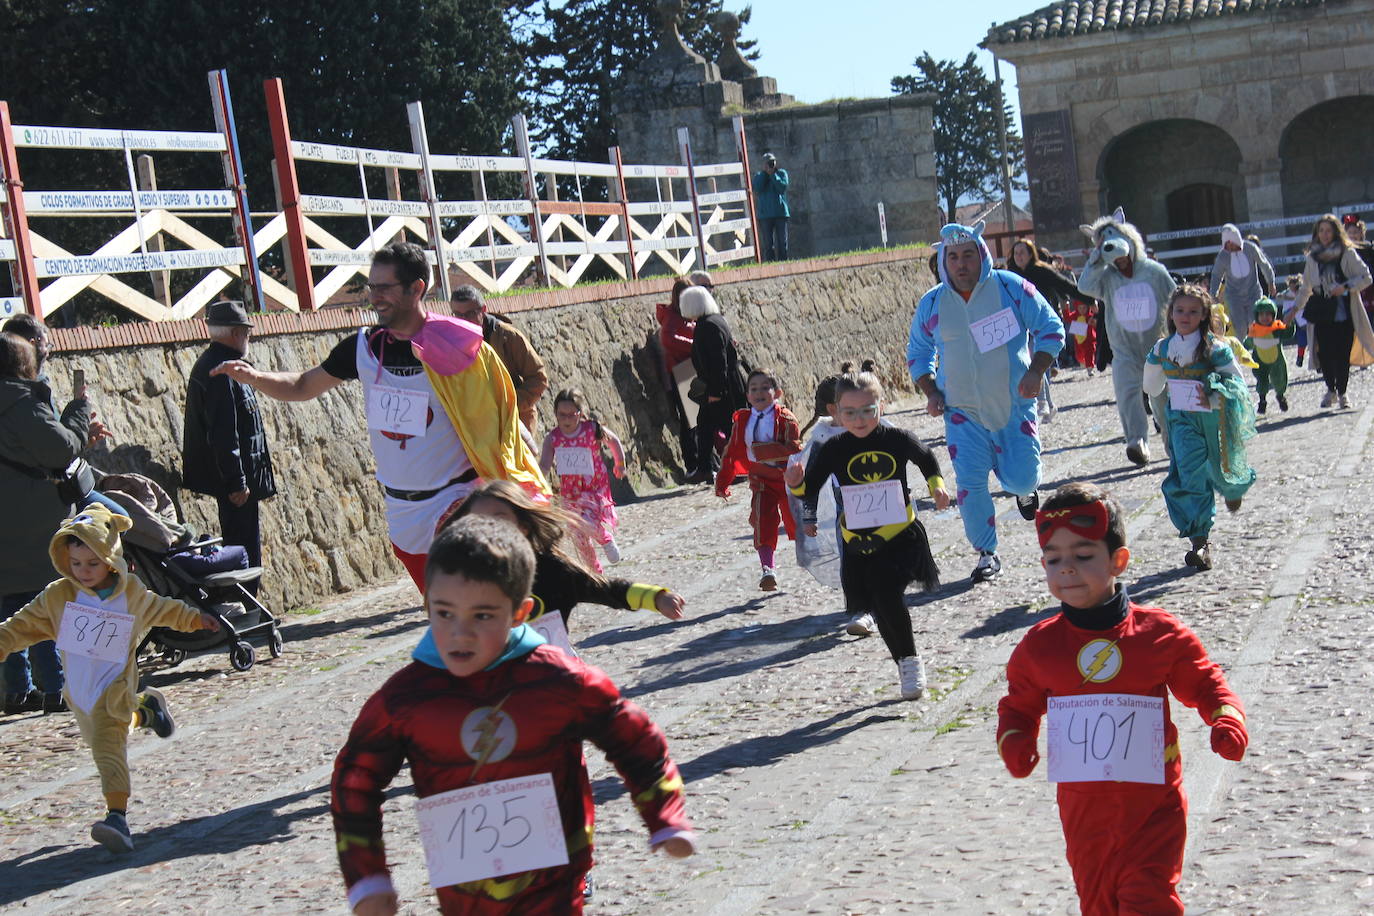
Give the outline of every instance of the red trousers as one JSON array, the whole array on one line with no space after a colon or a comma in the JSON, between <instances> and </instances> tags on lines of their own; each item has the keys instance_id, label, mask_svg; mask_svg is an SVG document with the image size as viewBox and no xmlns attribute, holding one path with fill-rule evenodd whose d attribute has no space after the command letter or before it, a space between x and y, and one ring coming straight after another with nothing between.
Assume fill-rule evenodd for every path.
<instances>
[{"instance_id":1,"label":"red trousers","mask_svg":"<svg viewBox=\"0 0 1374 916\"><path fill-rule=\"evenodd\" d=\"M782 469L758 463L750 462L748 478L752 496L751 503L750 524L754 532L754 548L777 548L779 523L783 525L789 538L795 540L796 534L795 521L791 515Z\"/></svg>"},{"instance_id":2,"label":"red trousers","mask_svg":"<svg viewBox=\"0 0 1374 916\"><path fill-rule=\"evenodd\" d=\"M1080 366L1087 368L1095 368L1096 358L1096 334L1088 334L1082 341L1078 340L1076 335L1072 335L1075 347L1075 355Z\"/></svg>"},{"instance_id":3,"label":"red trousers","mask_svg":"<svg viewBox=\"0 0 1374 916\"><path fill-rule=\"evenodd\" d=\"M1133 785L1118 791L1080 791L1061 784L1057 794L1067 853L1084 916L1184 916L1184 906L1175 889L1181 875L1186 835L1186 801L1181 786Z\"/></svg>"},{"instance_id":4,"label":"red trousers","mask_svg":"<svg viewBox=\"0 0 1374 916\"><path fill-rule=\"evenodd\" d=\"M423 596L425 589L425 572L427 561L427 554L414 554L403 551L393 543L393 552L407 570L419 591Z\"/></svg>"}]
</instances>

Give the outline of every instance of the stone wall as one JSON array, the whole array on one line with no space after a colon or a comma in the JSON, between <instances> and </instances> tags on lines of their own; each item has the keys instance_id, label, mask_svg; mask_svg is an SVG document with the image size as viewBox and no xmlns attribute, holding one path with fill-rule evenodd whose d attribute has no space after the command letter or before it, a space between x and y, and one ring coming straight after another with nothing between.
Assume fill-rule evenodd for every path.
<instances>
[{"instance_id":1,"label":"stone wall","mask_svg":"<svg viewBox=\"0 0 1374 916\"><path fill-rule=\"evenodd\" d=\"M345 383L313 402L285 403L260 398L281 494L263 506L262 521L266 558L265 599L276 609L307 606L332 593L403 574L390 554L379 486L374 482L359 386ZM920 294L934 282L926 267L928 249L909 249L849 258L752 267L719 274L716 294L743 350L754 363L778 370L797 414L809 418L815 383L844 359L877 358L885 385L909 392L904 356L910 317ZM630 475L616 496L621 503L634 498L633 492L669 484L681 471L675 424L664 392L656 346L655 302L666 301L670 281L662 279L492 300L492 309L509 312L547 360L552 387L583 387L600 418L627 441ZM59 400L68 397L72 368L85 368L92 403L117 436L88 455L93 464L108 471L132 470L153 477L173 494L186 520L202 531L216 531L214 501L178 490L185 378L205 344L199 321L167 325L135 325L139 336L169 342L111 346L135 335L113 329L54 331L57 350L49 370ZM350 322L366 323L370 313L330 311L311 316L273 316L252 343L249 358L265 370L304 370L319 364ZM540 404L541 429L552 423L551 396ZM308 329L288 334L294 324Z\"/></svg>"}]
</instances>

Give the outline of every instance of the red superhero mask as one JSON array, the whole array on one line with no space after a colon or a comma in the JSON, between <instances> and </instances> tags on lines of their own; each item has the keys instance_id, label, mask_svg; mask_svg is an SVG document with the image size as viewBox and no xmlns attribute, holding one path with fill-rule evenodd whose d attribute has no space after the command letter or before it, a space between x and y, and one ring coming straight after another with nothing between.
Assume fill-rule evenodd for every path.
<instances>
[{"instance_id":1,"label":"red superhero mask","mask_svg":"<svg viewBox=\"0 0 1374 916\"><path fill-rule=\"evenodd\" d=\"M1101 500L1036 513L1036 528L1040 545L1043 549L1057 530L1065 528L1084 538L1095 541L1104 540L1109 526L1109 513L1106 503Z\"/></svg>"}]
</instances>

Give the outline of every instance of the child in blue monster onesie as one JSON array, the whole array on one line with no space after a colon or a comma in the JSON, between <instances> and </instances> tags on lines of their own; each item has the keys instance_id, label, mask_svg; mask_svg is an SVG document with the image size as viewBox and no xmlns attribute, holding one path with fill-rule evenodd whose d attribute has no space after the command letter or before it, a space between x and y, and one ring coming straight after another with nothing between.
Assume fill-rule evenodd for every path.
<instances>
[{"instance_id":1,"label":"child in blue monster onesie","mask_svg":"<svg viewBox=\"0 0 1374 916\"><path fill-rule=\"evenodd\" d=\"M1001 485L1015 496L1023 518L1034 519L1041 467L1034 401L1044 374L1064 345L1064 326L1054 310L1029 282L1013 272L993 269L981 222L972 227L952 223L942 228L938 264L941 282L920 299L911 328L907 353L909 371L926 398L929 415L945 417L947 443L957 482L957 500L968 540L980 555L972 575L974 581L986 581L1000 573L993 503L989 488L989 472L995 472Z\"/></svg>"}]
</instances>

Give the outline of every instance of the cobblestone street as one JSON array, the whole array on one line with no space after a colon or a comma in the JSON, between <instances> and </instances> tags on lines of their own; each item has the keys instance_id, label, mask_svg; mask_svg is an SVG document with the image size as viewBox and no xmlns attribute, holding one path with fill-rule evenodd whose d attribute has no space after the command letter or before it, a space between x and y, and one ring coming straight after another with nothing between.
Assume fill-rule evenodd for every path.
<instances>
[{"instance_id":1,"label":"cobblestone street","mask_svg":"<svg viewBox=\"0 0 1374 916\"><path fill-rule=\"evenodd\" d=\"M593 747L587 753L599 805L593 914L684 914L1077 913L1077 906L1045 763L1027 781L1012 780L998 760L993 736L1008 654L1030 625L1052 613L1033 534L1007 495L997 499L1004 573L991 584L970 586L973 559L955 514L921 510L947 584L934 596L910 596L916 639L933 687L920 703L898 701L896 671L880 639L844 636L841 597L796 568L789 543L780 548L780 591L760 594L744 499L722 504L706 487L652 493L620 509L621 576L678 589L689 601L684 621L583 606L573 613L572 635L585 661L603 668L664 728L687 783L688 810L700 834L700 854L682 862L655 855L617 777ZM1210 573L1188 571L1158 488L1168 465L1156 436L1153 463L1139 470L1125 460L1109 377L1063 372L1053 389L1060 415L1043 429L1046 491L1069 480L1090 480L1111 488L1128 509L1132 563L1125 578L1136 601L1163 606L1196 630L1248 707L1251 744L1245 761L1233 765L1212 754L1198 716L1175 702L1190 806L1188 858L1180 891L1190 913L1342 914L1374 911L1374 825L1368 788L1374 768L1374 660L1374 576L1370 575L1374 488L1365 479L1374 413L1374 371L1357 371L1351 381L1352 411L1319 411L1320 381L1298 368L1288 414L1270 410L1249 450L1260 477L1238 515L1219 514ZM238 674L221 651L145 677L167 695L181 727L169 742L142 732L131 739L133 855L116 859L89 841L88 826L104 814L93 768L70 715L0 719L0 910L30 914L347 912L328 813L331 762L362 702L407 659L425 624L408 578L285 615L286 655ZM432 912L406 772L388 802L388 847L404 912ZM942 425L905 403L891 413L894 421L942 447Z\"/></svg>"}]
</instances>

